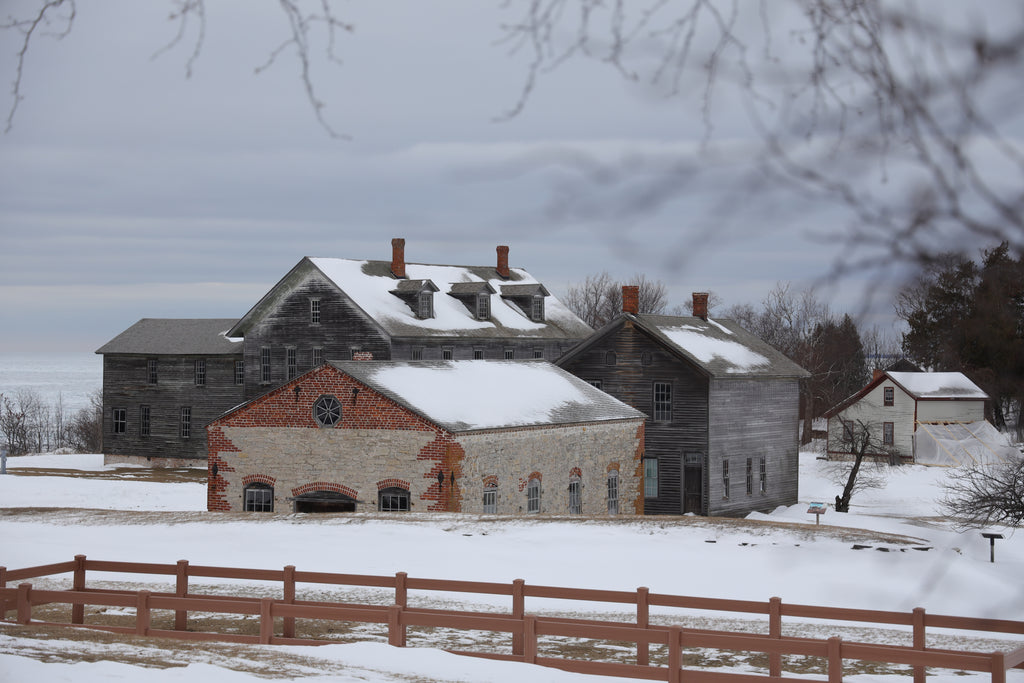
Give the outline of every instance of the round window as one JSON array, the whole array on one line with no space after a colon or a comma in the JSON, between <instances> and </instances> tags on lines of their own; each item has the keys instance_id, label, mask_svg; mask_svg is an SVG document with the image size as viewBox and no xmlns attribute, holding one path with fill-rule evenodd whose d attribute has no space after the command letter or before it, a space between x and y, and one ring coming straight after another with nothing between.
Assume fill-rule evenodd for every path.
<instances>
[{"instance_id":1,"label":"round window","mask_svg":"<svg viewBox=\"0 0 1024 683\"><path fill-rule=\"evenodd\" d=\"M318 398L314 405L313 411L315 420L319 425L328 427L336 425L340 421L342 411L340 402L333 396L325 395Z\"/></svg>"}]
</instances>

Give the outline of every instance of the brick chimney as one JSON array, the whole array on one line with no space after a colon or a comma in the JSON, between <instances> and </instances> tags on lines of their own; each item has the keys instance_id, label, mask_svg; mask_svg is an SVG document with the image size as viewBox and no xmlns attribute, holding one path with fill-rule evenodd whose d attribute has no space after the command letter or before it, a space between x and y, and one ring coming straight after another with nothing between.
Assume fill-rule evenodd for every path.
<instances>
[{"instance_id":1,"label":"brick chimney","mask_svg":"<svg viewBox=\"0 0 1024 683\"><path fill-rule=\"evenodd\" d=\"M391 271L396 278L406 278L406 272L404 254L405 238L394 238L392 241L392 256Z\"/></svg>"},{"instance_id":2,"label":"brick chimney","mask_svg":"<svg viewBox=\"0 0 1024 683\"><path fill-rule=\"evenodd\" d=\"M622 288L622 312L637 315L639 314L639 286L633 285L624 285Z\"/></svg>"},{"instance_id":3,"label":"brick chimney","mask_svg":"<svg viewBox=\"0 0 1024 683\"><path fill-rule=\"evenodd\" d=\"M510 273L508 263L509 246L500 245L496 247L497 255L497 262L496 271L499 276L505 279L510 278Z\"/></svg>"},{"instance_id":4,"label":"brick chimney","mask_svg":"<svg viewBox=\"0 0 1024 683\"><path fill-rule=\"evenodd\" d=\"M708 302L709 294L706 292L695 292L692 294L693 300L693 316L698 317L706 321L708 318Z\"/></svg>"},{"instance_id":5,"label":"brick chimney","mask_svg":"<svg viewBox=\"0 0 1024 683\"><path fill-rule=\"evenodd\" d=\"M880 377L885 374L885 371L881 369L875 368L873 371L872 381L876 380Z\"/></svg>"}]
</instances>

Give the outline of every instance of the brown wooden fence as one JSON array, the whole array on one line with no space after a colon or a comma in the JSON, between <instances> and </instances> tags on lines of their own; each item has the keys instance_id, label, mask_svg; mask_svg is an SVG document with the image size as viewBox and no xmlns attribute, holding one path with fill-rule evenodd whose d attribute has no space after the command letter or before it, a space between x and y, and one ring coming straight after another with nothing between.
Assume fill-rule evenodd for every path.
<instances>
[{"instance_id":1,"label":"brown wooden fence","mask_svg":"<svg viewBox=\"0 0 1024 683\"><path fill-rule=\"evenodd\" d=\"M79 554L72 561L13 570L0 567L0 615L5 621L13 610L18 624L53 624L32 619L34 605L70 604L72 625L111 632L158 637L242 643L321 645L332 641L295 638L296 619L386 624L390 645L405 647L407 627L426 627L510 633L512 654L457 651L465 655L538 664L581 673L679 682L683 652L692 647L768 654L768 675L782 681L801 681L805 679L782 678L783 655L813 656L826 660L829 683L841 682L844 659L913 666L915 683L925 682L925 666L990 673L993 683L1005 683L1007 669L1024 667L1024 645L1013 650L981 653L927 648L926 629L942 628L1024 636L1024 622L927 614L921 607L909 613L785 604L778 597L762 602L656 594L643 587L631 592L527 585L523 580L504 583L411 578L404 573L382 576L300 571L293 566L272 570L191 565L183 559L174 565L90 560ZM903 646L850 642L837 637L817 639L782 636L783 617L911 627L912 646ZM766 615L766 634L703 630L650 624L651 606ZM635 643L635 665L538 656L538 637L551 636ZM635 623L534 616L525 612L526 597L636 605ZM408 607L409 590L508 596L511 604L509 613L490 613ZM395 604L384 606L296 600L296 583L393 589ZM202 595L189 592L190 577L282 583L282 598ZM100 589L86 587L87 572L175 576L175 593ZM188 631L188 612L259 616L259 635L247 635ZM85 624L85 605L135 608L135 627ZM687 680L721 683L765 681L765 676L685 669ZM38 590L24 580L73 573L72 590ZM152 628L151 610L174 611L174 629ZM668 648L668 666L650 666L649 649L652 644Z\"/></svg>"}]
</instances>

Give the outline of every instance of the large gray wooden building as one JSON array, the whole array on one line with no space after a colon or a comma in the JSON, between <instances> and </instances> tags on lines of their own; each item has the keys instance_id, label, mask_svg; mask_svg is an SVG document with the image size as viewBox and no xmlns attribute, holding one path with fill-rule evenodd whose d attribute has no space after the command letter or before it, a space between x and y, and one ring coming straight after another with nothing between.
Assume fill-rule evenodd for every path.
<instances>
[{"instance_id":1,"label":"large gray wooden building","mask_svg":"<svg viewBox=\"0 0 1024 683\"><path fill-rule=\"evenodd\" d=\"M333 258L302 258L242 319L141 320L96 351L104 356L104 452L110 461L132 461L157 465L177 465L206 459L206 424L221 414L331 360L380 360L543 359L554 360L593 331L525 270L508 266L508 246L498 246L493 266L451 266L405 263L405 240L394 239L390 260L357 260Z\"/></svg>"},{"instance_id":2,"label":"large gray wooden building","mask_svg":"<svg viewBox=\"0 0 1024 683\"><path fill-rule=\"evenodd\" d=\"M753 511L768 511L780 505L796 504L798 488L798 430L799 380L808 373L770 346L731 321L710 319L707 314L707 294L694 294L694 317L638 315L638 293L636 287L623 287L623 313L555 363L647 415L644 464L644 510L646 514L674 514L689 513L718 516L741 516Z\"/></svg>"}]
</instances>

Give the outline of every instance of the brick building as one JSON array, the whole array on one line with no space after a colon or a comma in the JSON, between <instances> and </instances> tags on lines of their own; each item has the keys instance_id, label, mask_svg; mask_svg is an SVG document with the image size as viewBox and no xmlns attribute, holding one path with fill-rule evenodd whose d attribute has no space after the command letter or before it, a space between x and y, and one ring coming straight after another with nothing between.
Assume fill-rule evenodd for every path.
<instances>
[{"instance_id":1,"label":"brick building","mask_svg":"<svg viewBox=\"0 0 1024 683\"><path fill-rule=\"evenodd\" d=\"M216 419L208 427L208 510L235 511L342 512L359 511L451 511L473 513L642 514L643 503L640 465L644 447L644 415L546 361L352 361L333 361L307 372Z\"/></svg>"}]
</instances>

